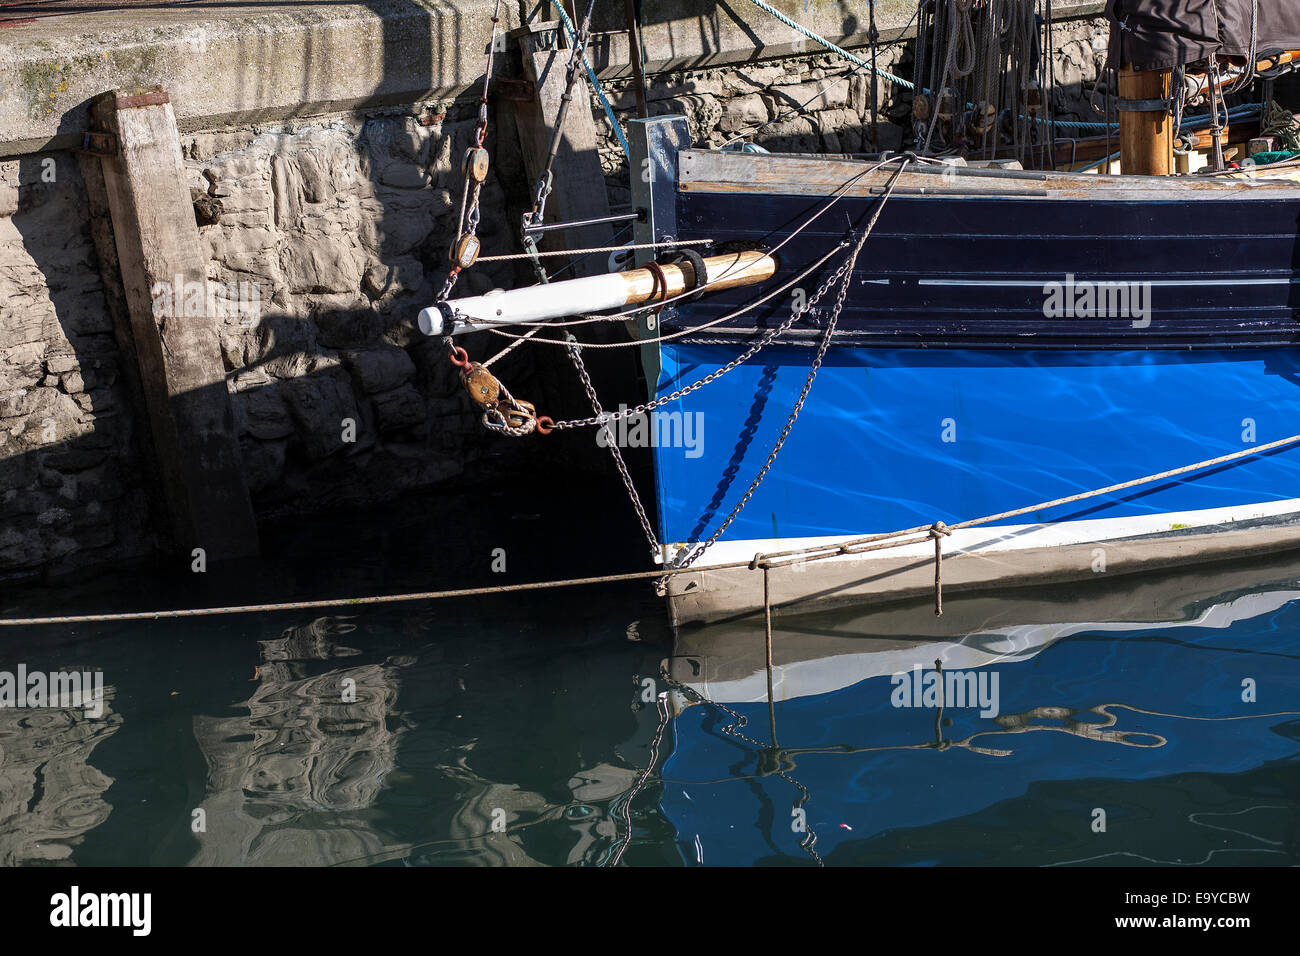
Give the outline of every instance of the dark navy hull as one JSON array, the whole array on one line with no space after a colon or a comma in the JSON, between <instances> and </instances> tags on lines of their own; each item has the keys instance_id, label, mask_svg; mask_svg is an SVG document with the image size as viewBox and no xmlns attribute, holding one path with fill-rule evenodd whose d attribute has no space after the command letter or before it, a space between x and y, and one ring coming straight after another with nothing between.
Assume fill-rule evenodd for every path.
<instances>
[{"instance_id":1,"label":"dark navy hull","mask_svg":"<svg viewBox=\"0 0 1300 956\"><path fill-rule=\"evenodd\" d=\"M1300 198L1150 201L1140 202L896 195L890 199L855 270L852 292L839 323L838 339L933 346L982 344L994 347L1191 347L1233 344L1294 344L1300 331L1297 237L1300 232ZM730 193L688 193L679 195L678 230L683 239L709 236L769 243L806 219L825 201L822 197L771 195L742 200ZM1086 283L1149 283L1149 314L1111 316L1045 315L1046 287L1054 283L1067 290L1070 275L1080 291ZM843 240L849 222L862 223L877 199L849 197L779 253L783 274L795 275ZM677 312L669 328L715 319L755 298L753 290L739 289L712 296ZM723 327L746 330L777 324L789 313L790 298L783 298ZM816 335L826 311L801 320L792 331ZM806 283L809 294L830 269L824 269Z\"/></svg>"}]
</instances>

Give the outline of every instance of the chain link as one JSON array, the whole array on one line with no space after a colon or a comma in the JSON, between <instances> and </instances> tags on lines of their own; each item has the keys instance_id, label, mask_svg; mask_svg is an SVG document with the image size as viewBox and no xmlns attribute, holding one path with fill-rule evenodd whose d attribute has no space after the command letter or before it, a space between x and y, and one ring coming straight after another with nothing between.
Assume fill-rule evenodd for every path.
<instances>
[{"instance_id":1,"label":"chain link","mask_svg":"<svg viewBox=\"0 0 1300 956\"><path fill-rule=\"evenodd\" d=\"M573 98L572 93L580 60L585 56L585 49L589 36L590 21L594 7L594 0L589 0L585 15L580 28L574 39L572 50L566 69L565 87L551 133L545 167L539 175L535 190L534 207L522 215L521 231L524 254L531 262L534 272L540 283L549 282L545 269L541 264L536 241L529 231L530 226L541 224L544 220L546 202L554 187L554 164L558 154L566 118Z\"/></svg>"},{"instance_id":2,"label":"chain link","mask_svg":"<svg viewBox=\"0 0 1300 956\"><path fill-rule=\"evenodd\" d=\"M829 319L803 387L777 440L762 466L732 510L711 535L692 550L685 548L668 566L672 568L687 568L716 542L745 508L758 488L765 479L793 428L819 371L839 318L850 282L852 268L862 244L860 239L844 268L840 270L844 275L834 309Z\"/></svg>"}]
</instances>

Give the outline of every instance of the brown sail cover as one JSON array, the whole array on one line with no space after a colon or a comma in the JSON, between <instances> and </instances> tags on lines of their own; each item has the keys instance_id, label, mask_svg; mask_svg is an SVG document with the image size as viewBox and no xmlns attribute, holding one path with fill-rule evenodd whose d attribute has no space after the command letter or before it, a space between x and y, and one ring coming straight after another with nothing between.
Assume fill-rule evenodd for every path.
<instances>
[{"instance_id":1,"label":"brown sail cover","mask_svg":"<svg viewBox=\"0 0 1300 956\"><path fill-rule=\"evenodd\" d=\"M1258 53L1274 50L1300 50L1300 0L1257 0L1257 39L1255 48ZM1221 23L1220 34L1224 55L1245 57L1249 55L1252 13L1252 0L1216 0Z\"/></svg>"},{"instance_id":2,"label":"brown sail cover","mask_svg":"<svg viewBox=\"0 0 1300 956\"><path fill-rule=\"evenodd\" d=\"M1167 68L1203 60L1212 53L1228 56L1247 57L1251 46L1252 16L1256 18L1256 51L1261 54L1275 49L1300 50L1300 0L1108 0L1107 14L1112 23L1110 53L1112 65L1130 63L1138 70Z\"/></svg>"}]
</instances>

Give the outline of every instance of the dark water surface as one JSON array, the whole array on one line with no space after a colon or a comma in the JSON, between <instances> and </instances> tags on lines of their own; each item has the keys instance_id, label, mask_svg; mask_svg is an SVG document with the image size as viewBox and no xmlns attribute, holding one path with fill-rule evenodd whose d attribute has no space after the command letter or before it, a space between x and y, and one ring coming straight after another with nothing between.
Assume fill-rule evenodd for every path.
<instances>
[{"instance_id":1,"label":"dark water surface","mask_svg":"<svg viewBox=\"0 0 1300 956\"><path fill-rule=\"evenodd\" d=\"M1129 864L1297 865L1300 850L1300 556L1281 556L1184 572L979 596L949 595L939 621L925 601L777 620L770 708L761 620L685 630L675 640L647 583L370 608L0 630L0 670L102 670L108 702L97 720L74 708L0 709L0 863L97 865L312 864L322 865ZM539 505L513 493L433 506L413 498L349 522L283 522L266 533L266 560L197 574L149 565L47 587L7 587L0 598L3 616L298 599L543 579L641 568L637 547L592 547L591 541L637 541L625 500L576 487ZM936 666L996 706L972 707L945 689L942 707L900 698ZM492 572L493 549L504 548L507 572Z\"/></svg>"}]
</instances>

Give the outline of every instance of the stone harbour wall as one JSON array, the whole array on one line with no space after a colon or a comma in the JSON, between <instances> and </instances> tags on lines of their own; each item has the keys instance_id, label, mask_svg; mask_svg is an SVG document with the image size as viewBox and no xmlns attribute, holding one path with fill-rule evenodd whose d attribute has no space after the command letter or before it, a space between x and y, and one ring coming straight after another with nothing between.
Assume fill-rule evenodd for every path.
<instances>
[{"instance_id":1,"label":"stone harbour wall","mask_svg":"<svg viewBox=\"0 0 1300 956\"><path fill-rule=\"evenodd\" d=\"M432 301L446 274L446 251L454 234L461 187L459 159L471 137L475 104L452 104L369 117L307 121L270 130L226 130L183 137L184 158L194 187L206 191L211 177L221 198L221 218L199 230L209 256L207 313L216 317L249 488L259 516L380 500L407 489L451 484L503 454L523 451L483 430L439 341L421 335L413 323L418 310ZM143 419L127 385L91 231L84 181L70 152L55 152L0 162L0 468L0 575L68 568L147 553L154 547ZM483 191L484 250L513 251L502 178L497 165ZM520 279L511 264L486 264L465 274L459 289L479 293ZM499 366L515 387L531 388L531 357L522 349ZM198 292L181 288L158 291L180 297Z\"/></svg>"},{"instance_id":2,"label":"stone harbour wall","mask_svg":"<svg viewBox=\"0 0 1300 956\"><path fill-rule=\"evenodd\" d=\"M85 563L144 552L151 544L134 419L97 264L78 166L69 153L33 156L0 164L0 573L35 570L64 561Z\"/></svg>"}]
</instances>

